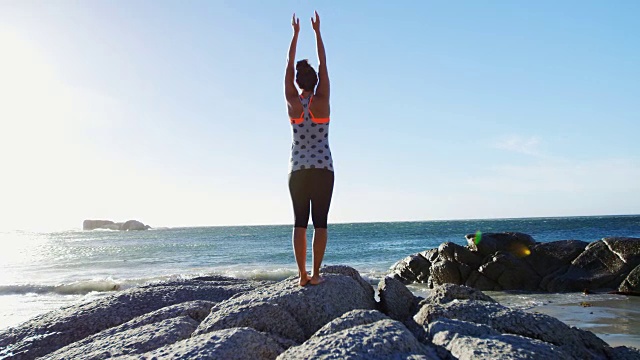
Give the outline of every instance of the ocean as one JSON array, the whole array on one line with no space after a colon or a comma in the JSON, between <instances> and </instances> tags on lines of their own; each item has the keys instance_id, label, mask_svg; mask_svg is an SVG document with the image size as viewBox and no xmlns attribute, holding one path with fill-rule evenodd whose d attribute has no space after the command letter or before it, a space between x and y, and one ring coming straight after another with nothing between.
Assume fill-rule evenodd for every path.
<instances>
[{"instance_id":1,"label":"ocean","mask_svg":"<svg viewBox=\"0 0 640 360\"><path fill-rule=\"evenodd\" d=\"M290 225L265 225L174 228L160 228L144 231L123 232L106 230L83 231L79 229L59 232L34 232L22 231L0 232L0 330L16 325L38 314L78 302L87 301L138 285L165 280L213 274L219 274L241 278L281 280L297 273L292 251ZM374 285L383 277L394 263L411 254L438 246L445 241L466 245L465 235L478 231L487 232L517 231L529 234L538 242L573 239L591 241L614 236L640 237L640 215L606 216L472 220L329 224L329 237L324 264L342 264L354 267ZM640 346L640 298L606 294L529 294L514 292L490 292L492 296L507 306L550 314L571 325L592 331L613 345ZM418 296L429 290L417 283L409 288ZM588 300L592 307L579 306ZM308 237L310 243L312 231L310 226Z\"/></svg>"}]
</instances>

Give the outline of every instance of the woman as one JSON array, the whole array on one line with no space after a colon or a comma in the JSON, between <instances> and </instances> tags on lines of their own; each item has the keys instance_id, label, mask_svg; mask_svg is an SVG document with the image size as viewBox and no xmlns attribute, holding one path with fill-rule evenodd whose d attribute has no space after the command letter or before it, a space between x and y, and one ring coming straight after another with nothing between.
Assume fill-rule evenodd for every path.
<instances>
[{"instance_id":1,"label":"woman","mask_svg":"<svg viewBox=\"0 0 640 360\"><path fill-rule=\"evenodd\" d=\"M294 14L292 19L293 35L289 50L285 75L285 94L292 131L293 139L289 168L289 188L294 209L295 221L292 243L299 274L299 285L304 286L308 283L316 285L323 281L319 273L327 242L327 218L333 190L334 179L333 164L328 139L330 109L329 104L329 80L327 71L325 50L320 32L320 19L316 11L311 21L315 33L319 65L317 74L307 60L298 61L294 67L294 62L299 31L300 31L299 21ZM306 231L310 212L314 227L312 251L313 261L311 276L306 273ZM299 94L294 83L294 76L300 90Z\"/></svg>"}]
</instances>

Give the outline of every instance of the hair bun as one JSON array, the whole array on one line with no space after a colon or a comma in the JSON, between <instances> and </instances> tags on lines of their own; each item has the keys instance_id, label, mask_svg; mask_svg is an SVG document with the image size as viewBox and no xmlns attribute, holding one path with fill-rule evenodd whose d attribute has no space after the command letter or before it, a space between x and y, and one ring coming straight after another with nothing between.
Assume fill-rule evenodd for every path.
<instances>
[{"instance_id":1,"label":"hair bun","mask_svg":"<svg viewBox=\"0 0 640 360\"><path fill-rule=\"evenodd\" d=\"M306 90L313 91L318 81L317 73L314 69L309 63L307 59L304 59L297 62L296 65L297 74L296 75L296 82L300 88Z\"/></svg>"},{"instance_id":2,"label":"hair bun","mask_svg":"<svg viewBox=\"0 0 640 360\"><path fill-rule=\"evenodd\" d=\"M302 60L299 60L296 64L296 70L300 72L305 72L309 70L309 69L313 70L313 69L309 63L307 58Z\"/></svg>"}]
</instances>

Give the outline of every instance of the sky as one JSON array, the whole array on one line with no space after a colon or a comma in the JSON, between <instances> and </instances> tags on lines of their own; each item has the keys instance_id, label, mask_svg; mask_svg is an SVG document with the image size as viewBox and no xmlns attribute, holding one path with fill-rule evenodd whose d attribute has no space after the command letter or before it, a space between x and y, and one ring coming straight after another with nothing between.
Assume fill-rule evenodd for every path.
<instances>
[{"instance_id":1,"label":"sky","mask_svg":"<svg viewBox=\"0 0 640 360\"><path fill-rule=\"evenodd\" d=\"M79 229L84 219L139 220L154 227L272 224L291 224L294 218L286 181L291 137L283 93L284 67L291 35L291 13L299 15L302 28L296 57L318 65L310 19L315 9L320 13L332 91L330 141L336 173L330 223L631 214L640 214L640 26L638 1L455 1L241 1L60 1L2 0L0 8L0 229Z\"/></svg>"}]
</instances>

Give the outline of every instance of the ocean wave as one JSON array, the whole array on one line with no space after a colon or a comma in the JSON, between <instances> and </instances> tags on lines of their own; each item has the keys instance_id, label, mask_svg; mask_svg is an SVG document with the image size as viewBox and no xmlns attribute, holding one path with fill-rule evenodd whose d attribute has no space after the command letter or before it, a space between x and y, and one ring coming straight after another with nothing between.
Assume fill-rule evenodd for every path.
<instances>
[{"instance_id":1,"label":"ocean wave","mask_svg":"<svg viewBox=\"0 0 640 360\"><path fill-rule=\"evenodd\" d=\"M0 285L0 296L5 295L22 295L35 294L39 295L46 294L69 295L85 295L94 292L106 292L122 290L150 282L149 279L132 280L118 281L110 279L102 280L87 280L61 284L52 285L36 284L28 284Z\"/></svg>"},{"instance_id":2,"label":"ocean wave","mask_svg":"<svg viewBox=\"0 0 640 360\"><path fill-rule=\"evenodd\" d=\"M118 290L119 288L118 284L106 282L96 283L87 283L80 282L71 284L51 285L28 284L14 285L8 285L0 286L0 295L7 295L48 294L53 293L61 295L83 295L94 291L101 292Z\"/></svg>"},{"instance_id":3,"label":"ocean wave","mask_svg":"<svg viewBox=\"0 0 640 360\"><path fill-rule=\"evenodd\" d=\"M255 280L280 281L293 276L297 276L297 270L293 267L277 267L257 269L253 268L242 268L236 266L232 267L223 267L204 269L182 273L159 274L141 278L125 279L112 278L80 280L52 285L32 283L20 284L10 284L0 285L0 295L26 295L30 294L41 295L47 294L62 295L84 295L92 293L101 293L125 290L133 287L166 281L187 279L204 276L219 275L240 279ZM368 282L375 284L383 277L384 273L370 269L361 269L361 275Z\"/></svg>"}]
</instances>

